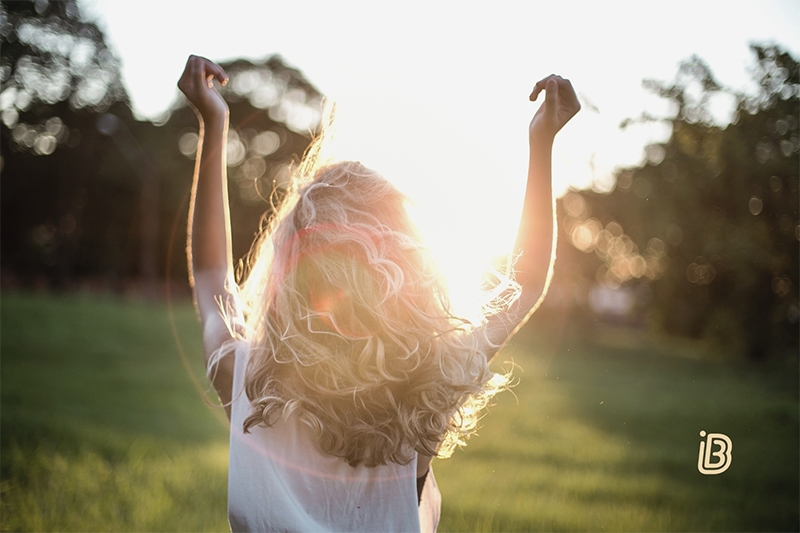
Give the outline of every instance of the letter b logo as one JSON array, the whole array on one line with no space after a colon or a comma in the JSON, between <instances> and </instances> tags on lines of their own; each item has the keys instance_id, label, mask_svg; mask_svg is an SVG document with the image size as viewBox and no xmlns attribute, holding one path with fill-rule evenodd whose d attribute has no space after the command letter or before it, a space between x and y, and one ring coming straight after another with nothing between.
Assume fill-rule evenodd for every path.
<instances>
[{"instance_id":1,"label":"letter b logo","mask_svg":"<svg viewBox=\"0 0 800 533\"><path fill-rule=\"evenodd\" d=\"M698 468L699 472L705 475L713 475L723 473L729 468L732 461L732 443L729 437L720 433L708 433L701 431L699 436L707 438L700 442L700 446L698 460ZM712 457L719 459L712 462Z\"/></svg>"}]
</instances>

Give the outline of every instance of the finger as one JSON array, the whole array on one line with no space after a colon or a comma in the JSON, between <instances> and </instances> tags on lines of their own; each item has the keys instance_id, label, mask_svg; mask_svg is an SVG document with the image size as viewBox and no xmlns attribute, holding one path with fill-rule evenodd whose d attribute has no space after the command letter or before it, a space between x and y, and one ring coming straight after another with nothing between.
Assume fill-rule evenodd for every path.
<instances>
[{"instance_id":1,"label":"finger","mask_svg":"<svg viewBox=\"0 0 800 533\"><path fill-rule=\"evenodd\" d=\"M529 97L530 102L531 101L536 101L537 98L540 92L545 88L545 84L546 78L536 83L532 92Z\"/></svg>"},{"instance_id":2,"label":"finger","mask_svg":"<svg viewBox=\"0 0 800 533\"><path fill-rule=\"evenodd\" d=\"M532 92L528 99L531 101L535 101L542 90L546 90L546 85L550 79L554 79L560 82L562 80L561 76L552 74L540 80L536 83Z\"/></svg>"},{"instance_id":3,"label":"finger","mask_svg":"<svg viewBox=\"0 0 800 533\"><path fill-rule=\"evenodd\" d=\"M204 57L191 55L187 63L186 72L192 76L195 83L202 83L212 88L212 79L217 79L223 86L228 82L228 76L220 66Z\"/></svg>"},{"instance_id":4,"label":"finger","mask_svg":"<svg viewBox=\"0 0 800 533\"><path fill-rule=\"evenodd\" d=\"M227 84L229 78L222 67L213 62L207 61L206 67L207 67L206 74L211 74L219 83L223 85Z\"/></svg>"},{"instance_id":5,"label":"finger","mask_svg":"<svg viewBox=\"0 0 800 533\"><path fill-rule=\"evenodd\" d=\"M558 109L559 93L559 81L553 77L547 78L545 104L547 106L547 110L553 113L556 113Z\"/></svg>"}]
</instances>

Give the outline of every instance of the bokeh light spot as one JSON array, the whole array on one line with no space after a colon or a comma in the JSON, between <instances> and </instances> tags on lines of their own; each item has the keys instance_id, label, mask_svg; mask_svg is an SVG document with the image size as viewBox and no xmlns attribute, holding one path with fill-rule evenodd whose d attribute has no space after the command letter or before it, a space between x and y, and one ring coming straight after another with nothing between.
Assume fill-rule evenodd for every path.
<instances>
[{"instance_id":1,"label":"bokeh light spot","mask_svg":"<svg viewBox=\"0 0 800 533\"><path fill-rule=\"evenodd\" d=\"M645 150L647 159L649 163L655 166L659 165L664 159L666 155L666 152L664 148L661 144L654 144L646 147Z\"/></svg>"},{"instance_id":2,"label":"bokeh light spot","mask_svg":"<svg viewBox=\"0 0 800 533\"><path fill-rule=\"evenodd\" d=\"M266 172L266 162L262 158L256 157L251 157L246 160L243 165L243 171L245 179L254 180L260 178Z\"/></svg>"},{"instance_id":3,"label":"bokeh light spot","mask_svg":"<svg viewBox=\"0 0 800 533\"><path fill-rule=\"evenodd\" d=\"M606 225L605 229L609 232L611 236L616 237L622 235L623 231L621 225L614 220Z\"/></svg>"},{"instance_id":4,"label":"bokeh light spot","mask_svg":"<svg viewBox=\"0 0 800 533\"><path fill-rule=\"evenodd\" d=\"M757 216L762 212L763 208L763 202L760 198L753 196L749 201L748 207L752 215Z\"/></svg>"},{"instance_id":5,"label":"bokeh light spot","mask_svg":"<svg viewBox=\"0 0 800 533\"><path fill-rule=\"evenodd\" d=\"M235 130L231 129L228 134L228 141L226 154L228 166L236 166L242 162L246 154L246 147Z\"/></svg>"},{"instance_id":6,"label":"bokeh light spot","mask_svg":"<svg viewBox=\"0 0 800 533\"><path fill-rule=\"evenodd\" d=\"M192 158L195 156L197 148L198 140L198 134L193 132L187 132L179 138L178 146L179 150L184 156Z\"/></svg>"},{"instance_id":7,"label":"bokeh light spot","mask_svg":"<svg viewBox=\"0 0 800 533\"><path fill-rule=\"evenodd\" d=\"M255 136L252 142L252 149L258 156L265 157L271 155L279 148L281 143L280 137L275 131L264 131Z\"/></svg>"},{"instance_id":8,"label":"bokeh light spot","mask_svg":"<svg viewBox=\"0 0 800 533\"><path fill-rule=\"evenodd\" d=\"M790 293L792 288L792 284L790 279L785 275L783 276L777 276L772 279L771 286L774 293L781 297L784 297Z\"/></svg>"},{"instance_id":9,"label":"bokeh light spot","mask_svg":"<svg viewBox=\"0 0 800 533\"><path fill-rule=\"evenodd\" d=\"M665 244L661 239L657 238L652 238L648 241L647 248L648 255L661 256L666 252L666 248Z\"/></svg>"},{"instance_id":10,"label":"bokeh light spot","mask_svg":"<svg viewBox=\"0 0 800 533\"><path fill-rule=\"evenodd\" d=\"M563 204L566 211L571 217L584 219L585 218L584 214L587 208L586 202L580 193L573 191L564 196Z\"/></svg>"},{"instance_id":11,"label":"bokeh light spot","mask_svg":"<svg viewBox=\"0 0 800 533\"><path fill-rule=\"evenodd\" d=\"M677 224L671 223L666 227L666 237L669 244L675 247L679 246L683 239L683 233L680 227Z\"/></svg>"},{"instance_id":12,"label":"bokeh light spot","mask_svg":"<svg viewBox=\"0 0 800 533\"><path fill-rule=\"evenodd\" d=\"M706 285L711 283L715 277L716 271L713 266L709 264L707 260L702 256L698 256L695 260L687 266L686 273L686 277L691 283L701 285Z\"/></svg>"}]
</instances>

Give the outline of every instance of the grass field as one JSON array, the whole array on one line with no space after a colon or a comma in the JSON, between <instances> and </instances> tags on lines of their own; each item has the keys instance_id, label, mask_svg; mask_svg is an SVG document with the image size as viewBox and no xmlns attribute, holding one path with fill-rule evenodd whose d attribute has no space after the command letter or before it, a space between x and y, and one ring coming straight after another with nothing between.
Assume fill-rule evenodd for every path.
<instances>
[{"instance_id":1,"label":"grass field","mask_svg":"<svg viewBox=\"0 0 800 533\"><path fill-rule=\"evenodd\" d=\"M503 393L466 449L434 464L444 503L440 531L784 531L798 530L799 470L798 363L778 361L759 366L709 360L679 346L660 344L617 331L590 342L575 335L535 335L528 331L498 357L521 366L514 394ZM180 359L166 306L107 299L4 294L0 303L2 489L0 530L14 531L227 531L226 508L227 431L218 411L207 408ZM704 476L696 470L701 431L726 433L733 442L733 465L722 475ZM172 313L178 337L192 361L190 373L202 380L198 326L192 308L183 303Z\"/></svg>"}]
</instances>

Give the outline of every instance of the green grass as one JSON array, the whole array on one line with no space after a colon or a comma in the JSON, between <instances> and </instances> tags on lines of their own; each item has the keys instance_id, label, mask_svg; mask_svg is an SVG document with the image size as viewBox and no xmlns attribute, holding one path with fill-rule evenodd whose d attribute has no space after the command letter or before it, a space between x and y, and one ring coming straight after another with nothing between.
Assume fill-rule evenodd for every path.
<instances>
[{"instance_id":1,"label":"green grass","mask_svg":"<svg viewBox=\"0 0 800 533\"><path fill-rule=\"evenodd\" d=\"M757 366L692 356L684 347L613 332L594 342L548 328L546 334L522 336L497 359L518 363L519 386L500 397L469 446L433 466L444 498L441 531L777 531L798 530L798 364L779 361ZM180 304L173 313L178 336L192 362L190 372L182 365L166 306L107 299L4 294L0 303L2 485L0 529L30 531L226 531L227 431L217 412L205 406L189 374L202 379L199 332L192 307ZM733 463L728 471L718 476L703 476L696 470L700 430L725 433L733 440Z\"/></svg>"},{"instance_id":2,"label":"green grass","mask_svg":"<svg viewBox=\"0 0 800 533\"><path fill-rule=\"evenodd\" d=\"M775 363L769 368L683 357L646 342L616 342L612 348L564 338L557 348L531 342L530 334L502 354L524 368L515 397L503 396L485 419L483 429L464 452L437 464L443 495L444 530L549 531L787 531L798 530L798 404L796 363ZM727 472L716 476L703 476L696 469L701 430L726 433L733 441L733 463Z\"/></svg>"},{"instance_id":3,"label":"green grass","mask_svg":"<svg viewBox=\"0 0 800 533\"><path fill-rule=\"evenodd\" d=\"M226 529L227 426L206 406L181 362L171 331L167 307L88 298L3 295L1 304L2 358L2 530L34 531L218 531ZM194 310L183 304L174 313L177 332L194 364L191 372L202 380L201 348Z\"/></svg>"}]
</instances>

